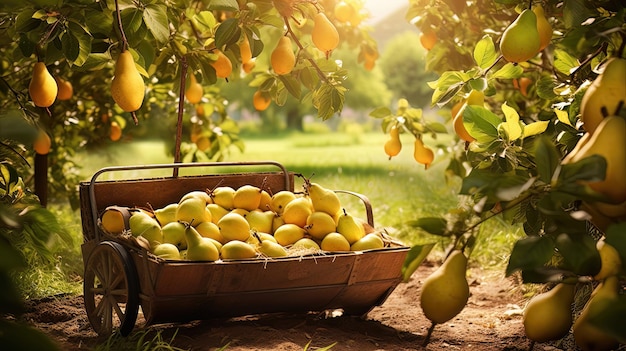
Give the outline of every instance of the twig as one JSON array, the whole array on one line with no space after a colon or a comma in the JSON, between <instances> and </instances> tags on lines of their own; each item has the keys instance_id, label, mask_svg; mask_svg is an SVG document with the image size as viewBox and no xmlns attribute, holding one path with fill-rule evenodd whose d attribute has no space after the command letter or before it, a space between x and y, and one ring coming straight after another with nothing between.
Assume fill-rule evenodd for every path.
<instances>
[{"instance_id":1,"label":"twig","mask_svg":"<svg viewBox=\"0 0 626 351\"><path fill-rule=\"evenodd\" d=\"M436 325L436 323L432 322L432 323L428 330L424 340L422 344L423 347L426 347L428 344L430 340L432 334Z\"/></svg>"},{"instance_id":2,"label":"twig","mask_svg":"<svg viewBox=\"0 0 626 351\"><path fill-rule=\"evenodd\" d=\"M302 52L303 50L304 52L304 47L295 34L292 29L289 23L289 19L286 17L284 17L284 21L286 25L287 29L287 32ZM327 83L332 86L332 83L320 68L314 60L306 55L305 59L310 62L320 77L322 79Z\"/></svg>"},{"instance_id":3,"label":"twig","mask_svg":"<svg viewBox=\"0 0 626 351\"><path fill-rule=\"evenodd\" d=\"M123 26L121 18L121 12L119 8L119 5L118 0L115 0L115 5L117 20L117 24L120 31L120 34L122 38L122 52L128 49L128 42L126 36L125 38L125 33L123 29Z\"/></svg>"}]
</instances>

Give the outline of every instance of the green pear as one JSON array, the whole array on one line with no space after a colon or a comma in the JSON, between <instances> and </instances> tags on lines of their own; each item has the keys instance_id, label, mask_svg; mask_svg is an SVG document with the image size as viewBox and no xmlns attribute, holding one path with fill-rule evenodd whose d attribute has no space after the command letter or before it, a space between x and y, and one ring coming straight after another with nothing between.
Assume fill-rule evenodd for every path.
<instances>
[{"instance_id":1,"label":"green pear","mask_svg":"<svg viewBox=\"0 0 626 351\"><path fill-rule=\"evenodd\" d=\"M194 227L188 224L186 226L185 236L187 241L186 259L192 261L215 261L219 259L220 253L218 249L211 239L202 237Z\"/></svg>"},{"instance_id":2,"label":"green pear","mask_svg":"<svg viewBox=\"0 0 626 351\"><path fill-rule=\"evenodd\" d=\"M234 207L234 197L235 191L232 187L226 186L221 186L212 190L209 195L210 195L212 202L228 210L232 210Z\"/></svg>"},{"instance_id":3,"label":"green pear","mask_svg":"<svg viewBox=\"0 0 626 351\"><path fill-rule=\"evenodd\" d=\"M250 226L244 217L236 213L230 212L222 217L218 222L217 225L220 231L226 242L233 240L245 241L249 238L250 234Z\"/></svg>"},{"instance_id":4,"label":"green pear","mask_svg":"<svg viewBox=\"0 0 626 351\"><path fill-rule=\"evenodd\" d=\"M600 181L595 181L586 183L597 192L604 194L607 198L607 202L618 204L626 201L626 172L626 136L626 120L619 116L609 116L602 120L590 138L578 152L571 158L571 162L576 162L586 157L593 155L598 155L604 157L606 161L606 174L604 179Z\"/></svg>"},{"instance_id":5,"label":"green pear","mask_svg":"<svg viewBox=\"0 0 626 351\"><path fill-rule=\"evenodd\" d=\"M365 229L363 226L361 221L349 214L344 209L343 214L339 216L337 223L336 231L341 234L344 235L350 244L351 245L365 236Z\"/></svg>"},{"instance_id":6,"label":"green pear","mask_svg":"<svg viewBox=\"0 0 626 351\"><path fill-rule=\"evenodd\" d=\"M305 230L301 227L297 225L289 223L286 223L281 226L274 232L274 236L277 242L281 245L285 246L293 244L297 241L303 238L305 234Z\"/></svg>"},{"instance_id":7,"label":"green pear","mask_svg":"<svg viewBox=\"0 0 626 351\"><path fill-rule=\"evenodd\" d=\"M273 221L275 216L274 212L270 211L264 211L257 209L248 212L244 217L248 222L251 229L261 232L268 233L274 232L272 230Z\"/></svg>"},{"instance_id":8,"label":"green pear","mask_svg":"<svg viewBox=\"0 0 626 351\"><path fill-rule=\"evenodd\" d=\"M573 328L573 334L575 342L583 351L607 351L616 349L620 343L614 337L606 333L591 323L589 319L593 318L607 309L611 309L618 299L618 292L620 288L619 278L615 276L608 277L596 287L580 314L574 323Z\"/></svg>"},{"instance_id":9,"label":"green pear","mask_svg":"<svg viewBox=\"0 0 626 351\"><path fill-rule=\"evenodd\" d=\"M236 190L233 196L233 208L242 208L246 210L251 211L259 208L260 203L262 194L262 190L256 186L250 185L243 185Z\"/></svg>"},{"instance_id":10,"label":"green pear","mask_svg":"<svg viewBox=\"0 0 626 351\"><path fill-rule=\"evenodd\" d=\"M619 274L622 270L622 262L619 253L615 247L607 243L606 243L604 239L601 239L596 242L596 247L599 253L601 260L601 268L599 272L594 275L594 280L601 281L611 276L615 276Z\"/></svg>"},{"instance_id":11,"label":"green pear","mask_svg":"<svg viewBox=\"0 0 626 351\"><path fill-rule=\"evenodd\" d=\"M580 106L581 120L583 123L583 128L590 133L594 133L601 121L607 116L619 114L618 107L622 102L626 107L626 81L624 78L626 75L626 59L615 57L611 57L607 61L602 72L593 82L584 93Z\"/></svg>"},{"instance_id":12,"label":"green pear","mask_svg":"<svg viewBox=\"0 0 626 351\"><path fill-rule=\"evenodd\" d=\"M561 339L568 334L573 322L572 305L574 301L576 286L572 284L559 283L549 291L533 296L524 309L523 316L523 320L526 336L530 339L536 342L544 342Z\"/></svg>"},{"instance_id":13,"label":"green pear","mask_svg":"<svg viewBox=\"0 0 626 351\"><path fill-rule=\"evenodd\" d=\"M321 242L320 246L321 250L332 252L350 251L350 244L344 235L334 232L326 235Z\"/></svg>"},{"instance_id":14,"label":"green pear","mask_svg":"<svg viewBox=\"0 0 626 351\"><path fill-rule=\"evenodd\" d=\"M351 251L361 251L384 248L384 242L379 234L373 233L368 233L370 234L365 234L362 238L358 240L351 245Z\"/></svg>"},{"instance_id":15,"label":"green pear","mask_svg":"<svg viewBox=\"0 0 626 351\"><path fill-rule=\"evenodd\" d=\"M424 280L420 297L420 304L424 314L430 321L436 324L445 323L460 313L467 303L469 296L469 286L466 277L467 263L467 259L461 250L453 250L443 264Z\"/></svg>"},{"instance_id":16,"label":"green pear","mask_svg":"<svg viewBox=\"0 0 626 351\"><path fill-rule=\"evenodd\" d=\"M211 203L211 198L209 194L205 191L198 190L194 190L189 192L184 195L183 195L179 201L179 203L189 198L199 198L205 201L206 204Z\"/></svg>"},{"instance_id":17,"label":"green pear","mask_svg":"<svg viewBox=\"0 0 626 351\"><path fill-rule=\"evenodd\" d=\"M221 243L225 243L226 241L220 231L219 227L215 223L211 222L202 222L195 227L199 234L204 237L211 238Z\"/></svg>"},{"instance_id":18,"label":"green pear","mask_svg":"<svg viewBox=\"0 0 626 351\"><path fill-rule=\"evenodd\" d=\"M186 228L185 224L178 222L170 222L163 226L162 225L163 242L175 245L179 250L187 249L187 244L185 236L185 232Z\"/></svg>"},{"instance_id":19,"label":"green pear","mask_svg":"<svg viewBox=\"0 0 626 351\"><path fill-rule=\"evenodd\" d=\"M230 211L219 205L214 203L210 203L212 204L207 204L207 208L211 214L212 222L216 224L221 218L222 217Z\"/></svg>"},{"instance_id":20,"label":"green pear","mask_svg":"<svg viewBox=\"0 0 626 351\"><path fill-rule=\"evenodd\" d=\"M169 260L180 260L181 258L179 250L175 245L168 243L163 243L156 246L153 251L153 254L161 258Z\"/></svg>"},{"instance_id":21,"label":"green pear","mask_svg":"<svg viewBox=\"0 0 626 351\"><path fill-rule=\"evenodd\" d=\"M283 211L281 215L285 223L295 224L301 227L306 226L306 221L309 215L313 212L313 208L309 197L298 197L290 202L285 206Z\"/></svg>"},{"instance_id":22,"label":"green pear","mask_svg":"<svg viewBox=\"0 0 626 351\"><path fill-rule=\"evenodd\" d=\"M341 210L341 206L340 199L334 191L327 189L316 183L310 183L307 188L308 193L311 200L312 205L315 211L324 212L333 215L337 213Z\"/></svg>"},{"instance_id":23,"label":"green pear","mask_svg":"<svg viewBox=\"0 0 626 351\"><path fill-rule=\"evenodd\" d=\"M176 210L176 221L191 223L195 225L206 221L211 222L211 212L206 208L207 204L202 198L192 197L180 202Z\"/></svg>"},{"instance_id":24,"label":"green pear","mask_svg":"<svg viewBox=\"0 0 626 351\"><path fill-rule=\"evenodd\" d=\"M151 249L155 248L158 244L163 242L163 236L162 229L157 220L146 213L142 211L136 211L131 216L129 220L129 225L132 235L136 237L140 236L144 238L149 242Z\"/></svg>"},{"instance_id":25,"label":"green pear","mask_svg":"<svg viewBox=\"0 0 626 351\"><path fill-rule=\"evenodd\" d=\"M270 210L278 214L282 214L283 211L286 205L293 200L296 199L296 195L290 191L285 190L275 193L272 197L270 203Z\"/></svg>"},{"instance_id":26,"label":"green pear","mask_svg":"<svg viewBox=\"0 0 626 351\"><path fill-rule=\"evenodd\" d=\"M321 240L329 233L336 231L336 225L335 220L332 216L325 212L320 211L316 211L307 216L306 224L304 228L307 232L311 236L316 239Z\"/></svg>"},{"instance_id":27,"label":"green pear","mask_svg":"<svg viewBox=\"0 0 626 351\"><path fill-rule=\"evenodd\" d=\"M537 18L535 13L531 9L526 9L506 28L502 35L500 42L500 50L503 56L507 61L515 63L524 62L534 57L540 51L541 43L539 33L537 27Z\"/></svg>"},{"instance_id":28,"label":"green pear","mask_svg":"<svg viewBox=\"0 0 626 351\"><path fill-rule=\"evenodd\" d=\"M176 212L178 207L178 203L173 203L161 208L154 210L154 214L161 226L163 226L171 222L176 222Z\"/></svg>"},{"instance_id":29,"label":"green pear","mask_svg":"<svg viewBox=\"0 0 626 351\"><path fill-rule=\"evenodd\" d=\"M243 241L237 240L233 240L226 243L222 246L221 253L221 257L226 260L231 259L248 259L257 257L257 252L253 246Z\"/></svg>"}]
</instances>

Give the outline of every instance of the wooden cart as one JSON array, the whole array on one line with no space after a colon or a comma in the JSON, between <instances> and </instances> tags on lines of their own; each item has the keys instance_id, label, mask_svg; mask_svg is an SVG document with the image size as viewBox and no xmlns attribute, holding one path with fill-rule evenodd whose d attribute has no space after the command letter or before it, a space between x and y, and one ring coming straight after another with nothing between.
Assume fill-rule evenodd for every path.
<instances>
[{"instance_id":1,"label":"wooden cart","mask_svg":"<svg viewBox=\"0 0 626 351\"><path fill-rule=\"evenodd\" d=\"M99 214L108 206L144 206L149 202L156 209L176 201L189 191L209 189L219 184L237 188L245 184L260 186L262 182L274 193L283 190L294 190L294 174L286 170L281 164L271 161L243 163L219 163L167 164L104 168L95 173L90 181L80 183L81 214L84 237L82 248L84 263L84 297L85 307L91 326L99 335L108 335L115 331L125 336L134 329L140 306L147 325L168 322L181 322L276 312L303 313L342 309L344 314L364 316L374 307L382 304L401 281L401 268L409 248L395 243L382 249L359 252L342 252L269 259L253 259L207 262L164 260L153 255L130 240L105 233L98 224ZM172 176L118 180L97 180L103 173L153 171L159 169L172 170ZM374 226L371 206L365 195L350 193L361 198L365 206L369 224ZM188 170L200 171L201 175L179 175L179 171ZM246 170L240 173L214 173L218 170L240 169ZM256 171L265 168L270 171Z\"/></svg>"}]
</instances>

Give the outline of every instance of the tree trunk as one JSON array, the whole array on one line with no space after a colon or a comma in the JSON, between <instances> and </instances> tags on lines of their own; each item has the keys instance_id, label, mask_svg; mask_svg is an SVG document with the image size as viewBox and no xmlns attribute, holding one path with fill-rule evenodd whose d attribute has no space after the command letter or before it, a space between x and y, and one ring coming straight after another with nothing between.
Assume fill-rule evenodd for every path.
<instances>
[{"instance_id":1,"label":"tree trunk","mask_svg":"<svg viewBox=\"0 0 626 351\"><path fill-rule=\"evenodd\" d=\"M287 117L286 124L288 129L292 130L303 131L303 118L300 112L300 110L297 106L294 108L292 108L287 111Z\"/></svg>"},{"instance_id":2,"label":"tree trunk","mask_svg":"<svg viewBox=\"0 0 626 351\"><path fill-rule=\"evenodd\" d=\"M47 206L47 197L48 193L47 189L48 181L48 156L35 153L34 166L34 183L35 187L34 192L38 197L42 206L45 207Z\"/></svg>"}]
</instances>

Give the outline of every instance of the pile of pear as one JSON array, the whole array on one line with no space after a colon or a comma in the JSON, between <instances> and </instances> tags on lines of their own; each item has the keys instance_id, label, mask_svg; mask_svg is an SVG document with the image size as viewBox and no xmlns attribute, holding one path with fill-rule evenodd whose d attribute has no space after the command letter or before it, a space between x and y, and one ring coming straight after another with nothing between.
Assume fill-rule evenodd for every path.
<instances>
[{"instance_id":1,"label":"pile of pear","mask_svg":"<svg viewBox=\"0 0 626 351\"><path fill-rule=\"evenodd\" d=\"M139 244L158 257L169 260L209 261L259 258L263 259L335 252L363 251L383 248L389 244L381 232L376 230L363 219L349 214L342 205L336 192L306 180L300 192L284 190L271 194L260 187L248 184L235 189L229 186L218 186L213 189L189 191L179 201L154 210L113 206L107 207L100 216L99 225L106 233L132 235Z\"/></svg>"},{"instance_id":2,"label":"pile of pear","mask_svg":"<svg viewBox=\"0 0 626 351\"><path fill-rule=\"evenodd\" d=\"M620 57L612 56L607 59L603 70L589 86L582 97L580 108L580 118L584 132L582 136L569 154L563 159L562 164L574 163L592 155L602 156L606 162L606 171L605 178L601 180L585 182L589 187L604 197L600 200L584 202L581 208L591 215L591 220L600 230L605 231L610 224L626 220L626 154L626 122L623 111L626 106L626 59Z\"/></svg>"},{"instance_id":3,"label":"pile of pear","mask_svg":"<svg viewBox=\"0 0 626 351\"><path fill-rule=\"evenodd\" d=\"M542 343L559 340L571 333L577 346L584 351L607 351L616 349L619 345L619 340L595 325L592 319L612 308L619 298L621 288L620 277L623 273L623 266L618 251L602 238L596 243L601 259L601 270L592 277L596 285L581 311L577 314L575 308L577 297L577 284L569 282L558 282L549 290L533 296L525 307L523 313L523 322L526 336L534 342Z\"/></svg>"}]
</instances>

